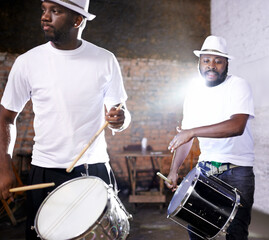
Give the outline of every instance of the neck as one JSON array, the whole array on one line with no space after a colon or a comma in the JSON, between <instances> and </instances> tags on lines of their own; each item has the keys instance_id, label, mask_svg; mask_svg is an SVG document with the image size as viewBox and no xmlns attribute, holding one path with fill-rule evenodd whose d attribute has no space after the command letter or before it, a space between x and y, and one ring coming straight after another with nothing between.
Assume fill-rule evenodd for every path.
<instances>
[{"instance_id":1,"label":"neck","mask_svg":"<svg viewBox=\"0 0 269 240\"><path fill-rule=\"evenodd\" d=\"M57 49L62 50L73 50L79 47L80 45L81 47L82 41L78 39L73 40L75 41L70 41L65 43L61 42L53 42L51 41L52 46Z\"/></svg>"},{"instance_id":2,"label":"neck","mask_svg":"<svg viewBox=\"0 0 269 240\"><path fill-rule=\"evenodd\" d=\"M206 82L206 85L209 87L214 87L219 85L224 82L227 76L226 74L225 76L221 76L220 78L215 81L211 82L212 81L207 81L205 78Z\"/></svg>"}]
</instances>

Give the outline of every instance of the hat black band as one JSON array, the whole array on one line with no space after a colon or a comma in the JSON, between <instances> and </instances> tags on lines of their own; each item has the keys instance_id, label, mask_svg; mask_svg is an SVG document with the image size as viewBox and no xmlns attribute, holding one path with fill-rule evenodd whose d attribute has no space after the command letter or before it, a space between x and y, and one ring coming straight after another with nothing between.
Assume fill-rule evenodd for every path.
<instances>
[{"instance_id":1,"label":"hat black band","mask_svg":"<svg viewBox=\"0 0 269 240\"><path fill-rule=\"evenodd\" d=\"M217 50L211 49L204 49L200 51L204 51L215 52L223 54L228 55L227 53L223 53Z\"/></svg>"}]
</instances>

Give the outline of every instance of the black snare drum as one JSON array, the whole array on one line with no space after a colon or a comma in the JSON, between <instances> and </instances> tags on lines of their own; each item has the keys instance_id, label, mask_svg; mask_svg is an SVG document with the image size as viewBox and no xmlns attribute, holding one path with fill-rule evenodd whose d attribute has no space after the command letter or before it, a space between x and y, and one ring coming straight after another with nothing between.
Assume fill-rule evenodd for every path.
<instances>
[{"instance_id":1,"label":"black snare drum","mask_svg":"<svg viewBox=\"0 0 269 240\"><path fill-rule=\"evenodd\" d=\"M205 239L213 239L222 233L226 233L227 229L234 217L238 209L240 202L240 196L235 188L230 186L217 178L213 176L208 177L202 173L200 168L194 168L183 180L177 189L169 205L167 213L169 218L178 224L187 229L187 225L190 225L193 233Z\"/></svg>"}]
</instances>

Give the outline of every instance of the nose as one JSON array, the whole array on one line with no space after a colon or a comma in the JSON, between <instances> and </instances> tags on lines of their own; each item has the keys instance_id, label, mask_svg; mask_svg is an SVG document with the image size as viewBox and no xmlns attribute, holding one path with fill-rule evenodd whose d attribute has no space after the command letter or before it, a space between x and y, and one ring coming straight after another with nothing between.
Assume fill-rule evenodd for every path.
<instances>
[{"instance_id":1,"label":"nose","mask_svg":"<svg viewBox=\"0 0 269 240\"><path fill-rule=\"evenodd\" d=\"M41 17L41 21L51 21L51 16L49 11L47 10L43 10Z\"/></svg>"},{"instance_id":2,"label":"nose","mask_svg":"<svg viewBox=\"0 0 269 240\"><path fill-rule=\"evenodd\" d=\"M214 61L210 62L208 65L208 69L211 70L216 70L216 66Z\"/></svg>"}]
</instances>

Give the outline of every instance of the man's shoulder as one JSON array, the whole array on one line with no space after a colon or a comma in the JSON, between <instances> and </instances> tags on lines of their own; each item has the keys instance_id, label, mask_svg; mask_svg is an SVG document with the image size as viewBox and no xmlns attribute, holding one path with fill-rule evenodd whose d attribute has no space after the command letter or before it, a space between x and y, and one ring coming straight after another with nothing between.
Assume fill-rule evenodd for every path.
<instances>
[{"instance_id":1,"label":"man's shoulder","mask_svg":"<svg viewBox=\"0 0 269 240\"><path fill-rule=\"evenodd\" d=\"M25 57L32 55L36 55L42 51L46 46L48 43L44 43L46 44L42 44L32 48L33 49L30 49L24 53L19 56L20 57L22 58Z\"/></svg>"},{"instance_id":2,"label":"man's shoulder","mask_svg":"<svg viewBox=\"0 0 269 240\"><path fill-rule=\"evenodd\" d=\"M101 56L108 56L106 57L110 56L111 57L115 55L110 51L104 48L92 43L85 40L84 39L84 43L86 47L87 48L89 53L94 54Z\"/></svg>"},{"instance_id":3,"label":"man's shoulder","mask_svg":"<svg viewBox=\"0 0 269 240\"><path fill-rule=\"evenodd\" d=\"M41 52L45 49L46 44L42 44L42 45L37 46L23 53L16 58L16 63L18 64L22 64L34 61L41 56Z\"/></svg>"},{"instance_id":4,"label":"man's shoulder","mask_svg":"<svg viewBox=\"0 0 269 240\"><path fill-rule=\"evenodd\" d=\"M249 85L248 81L245 79L241 77L234 75L228 75L227 78L227 82L228 82L232 85L239 85L243 84L245 85Z\"/></svg>"}]
</instances>

